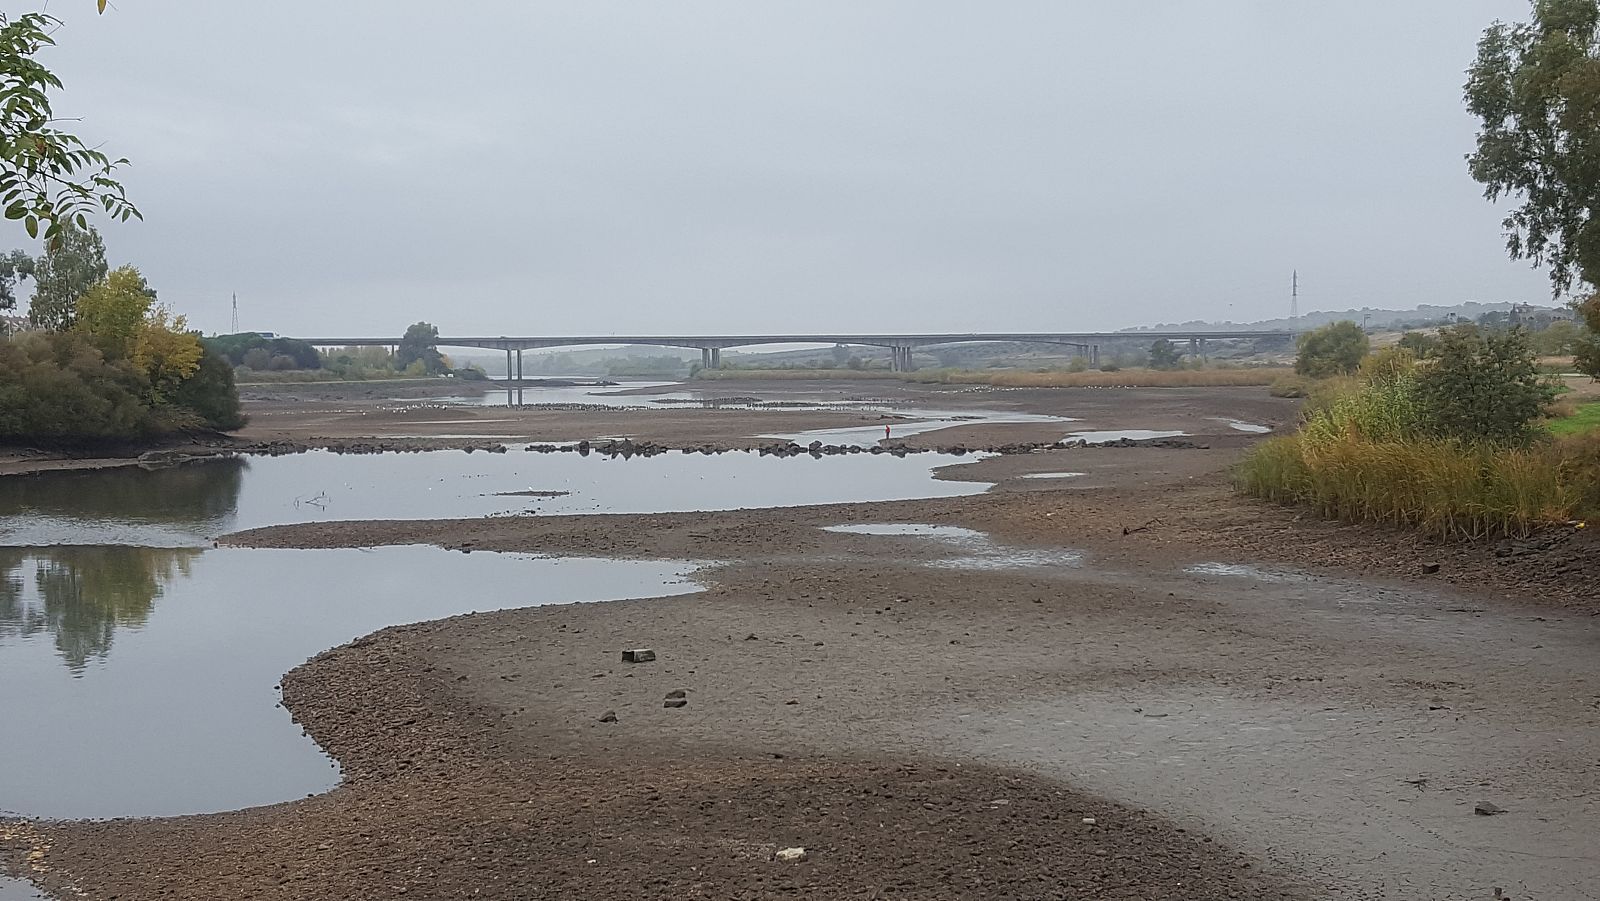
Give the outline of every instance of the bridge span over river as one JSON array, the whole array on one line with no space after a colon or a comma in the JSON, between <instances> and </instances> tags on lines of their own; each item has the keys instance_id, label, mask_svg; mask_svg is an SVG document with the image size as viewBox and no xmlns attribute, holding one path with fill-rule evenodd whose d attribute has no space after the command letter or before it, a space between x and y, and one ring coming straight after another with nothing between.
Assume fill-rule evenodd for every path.
<instances>
[{"instance_id":1,"label":"bridge span over river","mask_svg":"<svg viewBox=\"0 0 1600 901\"><path fill-rule=\"evenodd\" d=\"M1130 332L1034 333L727 335L667 336L662 335L439 337L435 346L484 348L506 351L508 372L521 378L521 357L524 350L599 345L637 345L700 349L704 368L721 368L722 349L785 344L829 344L871 346L891 349L894 371L914 370L913 354L918 349L965 343L994 342L1063 345L1080 349L1093 365L1099 365L1100 344L1113 341L1153 342L1163 338L1175 342L1187 342L1192 353L1203 353L1207 339L1293 339L1295 332L1281 330L1189 331L1167 330ZM310 337L296 339L319 347L396 346L400 340L394 337Z\"/></svg>"}]
</instances>

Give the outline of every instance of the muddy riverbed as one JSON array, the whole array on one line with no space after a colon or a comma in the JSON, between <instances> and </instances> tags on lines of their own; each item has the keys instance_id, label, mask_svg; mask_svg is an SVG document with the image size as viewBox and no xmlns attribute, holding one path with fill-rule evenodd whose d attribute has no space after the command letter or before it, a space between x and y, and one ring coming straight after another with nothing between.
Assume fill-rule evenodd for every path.
<instances>
[{"instance_id":1,"label":"muddy riverbed","mask_svg":"<svg viewBox=\"0 0 1600 901\"><path fill-rule=\"evenodd\" d=\"M1588 838L1600 793L1600 624L1574 586L1594 555L1585 535L1553 535L1526 545L1445 546L1324 524L1231 497L1225 470L1258 431L1292 422L1292 405L1250 390L961 392L897 387L896 404L946 412L969 404L984 420L906 438L910 442L1059 440L1066 432L1177 431L1206 449L1078 448L984 459L941 472L963 495L739 510L337 521L301 518L226 538L246 549L203 552L197 568L257 554L444 554L438 581L385 567L426 594L511 596L486 606L420 608L391 622L413 622L322 652L281 680L286 711L342 767L340 788L287 804L155 821L0 823L0 861L63 897L170 898L464 897L1257 898L1588 898L1600 875ZM382 428L509 434L528 441L581 440L619 422L652 441L714 433L731 442L820 428L882 428L864 412L683 409L628 419L618 411L412 411L335 400L257 404L256 440L356 439ZM646 567L704 561L691 586L626 591L634 600L529 607L494 568L527 563L507 553L634 561ZM281 611L295 621L351 595L380 600L398 591L288 563L311 605ZM113 627L108 667L139 660L142 625ZM75 678L59 643L43 625L32 640L63 681ZM831 460L783 460L783 471L826 480ZM174 588L154 610L217 604ZM24 581L22 610L47 610L38 582ZM227 625L252 622L228 602L213 611ZM228 642L192 627L198 644L214 654ZM653 662L623 663L626 648L652 648ZM806 861L781 862L776 850L803 845ZM556 592L567 601L622 596Z\"/></svg>"}]
</instances>

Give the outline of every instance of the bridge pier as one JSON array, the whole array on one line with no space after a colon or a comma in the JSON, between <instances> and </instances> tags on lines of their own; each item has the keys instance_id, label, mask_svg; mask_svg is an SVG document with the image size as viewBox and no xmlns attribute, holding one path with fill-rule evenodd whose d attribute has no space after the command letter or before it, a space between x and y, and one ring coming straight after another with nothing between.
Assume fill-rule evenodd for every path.
<instances>
[{"instance_id":1,"label":"bridge pier","mask_svg":"<svg viewBox=\"0 0 1600 901\"><path fill-rule=\"evenodd\" d=\"M914 354L914 348L908 345L890 345L891 355L891 369L895 372L908 372L915 371Z\"/></svg>"},{"instance_id":2,"label":"bridge pier","mask_svg":"<svg viewBox=\"0 0 1600 901\"><path fill-rule=\"evenodd\" d=\"M720 348L708 348L702 347L702 369L721 369Z\"/></svg>"},{"instance_id":3,"label":"bridge pier","mask_svg":"<svg viewBox=\"0 0 1600 901\"><path fill-rule=\"evenodd\" d=\"M1101 364L1100 355L1100 346L1097 344L1091 344L1089 347L1089 366L1094 369L1099 369Z\"/></svg>"}]
</instances>

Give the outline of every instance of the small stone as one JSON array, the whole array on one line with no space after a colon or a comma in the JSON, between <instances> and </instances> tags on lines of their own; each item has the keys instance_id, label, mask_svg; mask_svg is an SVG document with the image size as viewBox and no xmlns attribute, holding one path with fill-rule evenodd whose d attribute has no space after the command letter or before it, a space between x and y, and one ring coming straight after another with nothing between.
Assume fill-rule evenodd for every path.
<instances>
[{"instance_id":1,"label":"small stone","mask_svg":"<svg viewBox=\"0 0 1600 901\"><path fill-rule=\"evenodd\" d=\"M1084 825L1097 825L1097 819L1094 817L1083 817L1081 821Z\"/></svg>"},{"instance_id":2,"label":"small stone","mask_svg":"<svg viewBox=\"0 0 1600 901\"><path fill-rule=\"evenodd\" d=\"M600 722L605 723L614 723L618 722L617 714L613 711L606 711L599 719Z\"/></svg>"},{"instance_id":3,"label":"small stone","mask_svg":"<svg viewBox=\"0 0 1600 901\"><path fill-rule=\"evenodd\" d=\"M1504 809L1490 802L1484 801L1479 801L1474 808L1474 814L1482 816L1492 816L1507 812Z\"/></svg>"},{"instance_id":4,"label":"small stone","mask_svg":"<svg viewBox=\"0 0 1600 901\"><path fill-rule=\"evenodd\" d=\"M683 689L676 689L668 692L665 697L668 699L683 699L687 697L687 691Z\"/></svg>"},{"instance_id":5,"label":"small stone","mask_svg":"<svg viewBox=\"0 0 1600 901\"><path fill-rule=\"evenodd\" d=\"M641 663L656 661L656 653L650 649L632 649L622 651L622 658L623 662L632 663Z\"/></svg>"},{"instance_id":6,"label":"small stone","mask_svg":"<svg viewBox=\"0 0 1600 901\"><path fill-rule=\"evenodd\" d=\"M1441 565L1438 563L1430 562L1421 564L1421 572L1425 575L1431 575L1439 573L1441 569Z\"/></svg>"},{"instance_id":7,"label":"small stone","mask_svg":"<svg viewBox=\"0 0 1600 901\"><path fill-rule=\"evenodd\" d=\"M776 852L775 859L780 862L790 863L803 861L808 858L808 854L805 848L801 847L794 847L780 850Z\"/></svg>"},{"instance_id":8,"label":"small stone","mask_svg":"<svg viewBox=\"0 0 1600 901\"><path fill-rule=\"evenodd\" d=\"M688 700L685 698L669 698L664 701L663 707L669 709L677 709L687 706Z\"/></svg>"}]
</instances>

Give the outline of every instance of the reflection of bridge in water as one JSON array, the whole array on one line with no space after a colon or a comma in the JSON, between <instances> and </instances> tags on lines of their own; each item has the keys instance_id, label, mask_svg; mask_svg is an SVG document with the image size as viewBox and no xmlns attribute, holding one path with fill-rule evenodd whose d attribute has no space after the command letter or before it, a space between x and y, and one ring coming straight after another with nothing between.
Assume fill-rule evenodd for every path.
<instances>
[{"instance_id":1,"label":"reflection of bridge in water","mask_svg":"<svg viewBox=\"0 0 1600 901\"><path fill-rule=\"evenodd\" d=\"M910 371L915 368L912 354L919 349L965 343L1022 343L1062 345L1079 349L1092 366L1098 366L1101 344L1116 341L1153 342L1162 339L1189 344L1191 354L1203 355L1207 339L1293 339L1295 332L1280 330L1242 330L1234 331L1173 331L1060 333L874 334L747 335L739 336L544 336L438 337L436 346L468 347L504 350L507 355L507 372L521 380L523 350L600 345L638 345L700 349L704 368L721 368L722 349L784 344L822 344L872 346L890 349L894 371ZM364 337L342 338L315 337L297 339L321 347L370 346L398 346L398 337Z\"/></svg>"}]
</instances>

